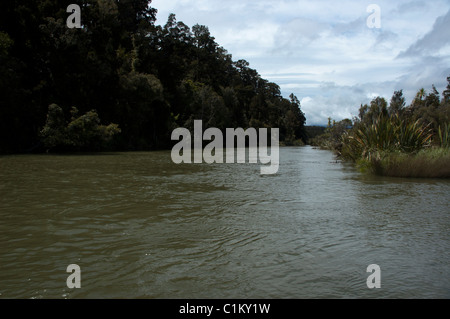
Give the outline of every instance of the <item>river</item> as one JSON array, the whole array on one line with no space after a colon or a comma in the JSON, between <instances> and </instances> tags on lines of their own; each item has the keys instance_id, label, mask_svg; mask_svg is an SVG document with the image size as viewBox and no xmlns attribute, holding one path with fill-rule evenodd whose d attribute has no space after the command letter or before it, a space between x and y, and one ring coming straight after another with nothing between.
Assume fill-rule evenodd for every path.
<instances>
[{"instance_id":1,"label":"river","mask_svg":"<svg viewBox=\"0 0 450 319\"><path fill-rule=\"evenodd\" d=\"M277 175L260 175L260 164L173 164L170 157L170 151L66 155L17 155L0 157L0 298L301 298L450 298L450 208L450 181L435 179L402 179L370 176L359 172L351 165L337 161L331 152L305 147L280 147L280 165ZM81 288L68 288L66 281L70 273L65 271L70 264L79 265ZM381 288L369 289L367 266L379 264Z\"/></svg>"}]
</instances>

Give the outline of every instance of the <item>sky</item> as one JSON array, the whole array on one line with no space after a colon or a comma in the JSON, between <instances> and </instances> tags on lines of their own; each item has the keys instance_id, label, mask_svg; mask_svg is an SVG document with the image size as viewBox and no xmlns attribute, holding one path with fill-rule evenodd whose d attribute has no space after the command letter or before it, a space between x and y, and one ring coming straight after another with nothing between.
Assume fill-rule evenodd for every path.
<instances>
[{"instance_id":1,"label":"sky","mask_svg":"<svg viewBox=\"0 0 450 319\"><path fill-rule=\"evenodd\" d=\"M211 34L219 45L226 49L234 61L244 59L250 63L250 67L257 70L261 77L279 85L283 96L287 98L292 92L298 97L308 125L326 125L329 117L336 121L357 116L361 104L369 103L375 96L382 96L389 102L395 90L402 90L409 105L419 89L424 88L429 92L434 84L440 93L445 89L450 71L450 0L414 1L387 1L371 0L367 1L291 0L153 0L151 6L158 10L156 24L164 26L170 13L175 13L177 20L191 27L197 24L208 26ZM377 10L372 9L374 3Z\"/></svg>"}]
</instances>

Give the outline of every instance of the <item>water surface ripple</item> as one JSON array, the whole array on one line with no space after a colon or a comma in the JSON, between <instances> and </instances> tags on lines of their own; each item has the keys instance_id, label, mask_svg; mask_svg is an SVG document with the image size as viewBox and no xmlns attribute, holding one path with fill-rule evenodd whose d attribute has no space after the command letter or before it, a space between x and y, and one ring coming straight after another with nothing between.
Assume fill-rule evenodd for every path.
<instances>
[{"instance_id":1,"label":"water surface ripple","mask_svg":"<svg viewBox=\"0 0 450 319\"><path fill-rule=\"evenodd\" d=\"M368 176L358 172L350 165L336 162L332 153L307 147L280 148L280 167L277 175L259 175L260 164L172 164L169 152L121 153L94 155L30 155L0 157L0 298L450 298L449 266L450 237L450 181L434 179L399 179ZM381 289L367 289L367 265L376 263L381 267ZM69 289L66 285L68 264L78 264L81 268L81 289Z\"/></svg>"}]
</instances>

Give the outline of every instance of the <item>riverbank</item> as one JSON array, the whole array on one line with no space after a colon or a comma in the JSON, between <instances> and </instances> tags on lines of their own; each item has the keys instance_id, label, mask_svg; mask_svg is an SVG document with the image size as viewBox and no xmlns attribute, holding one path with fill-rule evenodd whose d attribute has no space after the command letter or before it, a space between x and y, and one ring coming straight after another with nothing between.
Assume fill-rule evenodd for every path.
<instances>
[{"instance_id":1,"label":"riverbank","mask_svg":"<svg viewBox=\"0 0 450 319\"><path fill-rule=\"evenodd\" d=\"M425 147L412 152L407 152L399 150L382 150L376 148L374 144L367 143L366 147L356 146L341 136L337 138L330 138L329 133L313 140L310 145L319 149L333 151L336 157L342 160L354 163L359 170L365 173L381 176L408 178L450 178L450 147L431 146ZM361 140L353 139L358 145Z\"/></svg>"},{"instance_id":2,"label":"riverbank","mask_svg":"<svg viewBox=\"0 0 450 319\"><path fill-rule=\"evenodd\" d=\"M382 176L409 178L450 178L450 149L446 148L432 148L428 149L425 149L415 154L409 154L398 152L385 152L371 158L370 160L366 159L361 159L356 162L359 169L363 171Z\"/></svg>"}]
</instances>

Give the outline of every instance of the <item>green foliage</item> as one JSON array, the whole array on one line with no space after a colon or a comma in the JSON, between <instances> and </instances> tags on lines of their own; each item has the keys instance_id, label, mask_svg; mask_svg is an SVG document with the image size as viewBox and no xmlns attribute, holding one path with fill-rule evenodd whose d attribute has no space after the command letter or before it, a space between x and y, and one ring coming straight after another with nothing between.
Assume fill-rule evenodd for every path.
<instances>
[{"instance_id":1,"label":"green foliage","mask_svg":"<svg viewBox=\"0 0 450 319\"><path fill-rule=\"evenodd\" d=\"M343 146L340 154L345 158L355 161L361 158L369 160L373 158L380 159L382 152L389 152L398 151L408 153L416 152L430 145L432 135L430 130L426 127L422 126L418 121L411 123L402 120L396 115L389 117L380 114L377 120L370 125L360 125L350 132L346 132L342 137L342 142Z\"/></svg>"},{"instance_id":2,"label":"green foliage","mask_svg":"<svg viewBox=\"0 0 450 319\"><path fill-rule=\"evenodd\" d=\"M69 143L67 133L66 123L63 111L59 106L55 104L51 104L48 109L47 120L45 125L40 133L44 144L46 148L50 149L61 145L65 145Z\"/></svg>"},{"instance_id":3,"label":"green foliage","mask_svg":"<svg viewBox=\"0 0 450 319\"><path fill-rule=\"evenodd\" d=\"M100 120L96 111L92 110L81 116L77 116L78 110L73 107L71 111L72 116L71 121L67 124L62 108L55 104L51 104L48 110L47 121L40 133L43 144L48 150L52 149L77 150L90 150L94 149L101 150L113 137L121 131L117 124L110 124L106 126L100 124Z\"/></svg>"},{"instance_id":4,"label":"green foliage","mask_svg":"<svg viewBox=\"0 0 450 319\"><path fill-rule=\"evenodd\" d=\"M443 95L443 103L447 103L446 104L450 103L450 76L446 78L448 79L447 80L448 84L446 88L446 90L444 90Z\"/></svg>"},{"instance_id":5,"label":"green foliage","mask_svg":"<svg viewBox=\"0 0 450 319\"><path fill-rule=\"evenodd\" d=\"M328 125L323 134L317 136L311 139L310 139L309 143L314 146L317 146L326 149L334 150L340 154L342 147L342 136L347 132L352 129L352 122L350 119L346 119L337 122L333 121L329 117L328 121Z\"/></svg>"},{"instance_id":6,"label":"green foliage","mask_svg":"<svg viewBox=\"0 0 450 319\"><path fill-rule=\"evenodd\" d=\"M361 105L358 118L354 118L353 129L342 131L339 139L342 143L338 144L332 134L335 123L330 120L325 134L315 139L321 141L327 148L335 150L338 155L345 159L355 162L362 171L367 171L379 175L405 177L450 177L450 155L449 151L450 137L449 123L450 119L450 104L446 96L448 90L443 92L444 99L440 99L439 93L433 85L430 94L423 88L418 91L410 106L405 107L405 101L401 90L394 93L388 108L383 98L377 97L368 105ZM450 87L450 76L447 79ZM334 144L329 142L334 140Z\"/></svg>"},{"instance_id":7,"label":"green foliage","mask_svg":"<svg viewBox=\"0 0 450 319\"><path fill-rule=\"evenodd\" d=\"M174 127L189 125L195 119L203 119L206 126L227 127L248 127L252 125L280 128L280 138L288 141L307 140L304 128L305 118L297 97L282 98L279 86L264 79L245 60L233 61L231 55L215 41L207 26L196 25L191 28L171 15L164 26L155 26L156 11L147 0L120 1L116 0L83 0L80 4L82 29L70 29L66 27L67 7L73 1L65 0L53 0L39 1L20 0L0 2L0 152L18 152L37 148L43 135L46 146L56 149L66 147L89 149L99 147L94 141L116 131L113 126L107 129L98 124L98 117L117 124L122 133L115 140L115 146L121 150L143 150L171 147L170 135ZM66 116L53 106L46 119L48 106L52 103L63 105L73 105L84 114L65 126L57 123Z\"/></svg>"},{"instance_id":8,"label":"green foliage","mask_svg":"<svg viewBox=\"0 0 450 319\"><path fill-rule=\"evenodd\" d=\"M307 137L308 142L311 143L312 140L317 137L323 134L324 134L326 128L323 126L305 126L305 129Z\"/></svg>"},{"instance_id":9,"label":"green foliage","mask_svg":"<svg viewBox=\"0 0 450 319\"><path fill-rule=\"evenodd\" d=\"M450 123L450 103L445 101L445 92L444 95L444 99L441 101L439 93L433 85L430 93L427 93L424 89L420 89L417 93L415 98L407 109L404 115L403 113L403 118L414 121L418 120L425 125L429 125L435 135L438 133L439 126L441 126Z\"/></svg>"},{"instance_id":10,"label":"green foliage","mask_svg":"<svg viewBox=\"0 0 450 319\"><path fill-rule=\"evenodd\" d=\"M364 125L370 125L377 121L380 116L387 116L388 113L387 102L384 98L380 97L375 97L370 103L370 105L365 104L360 107L359 112L359 118L355 120L357 126L359 124Z\"/></svg>"},{"instance_id":11,"label":"green foliage","mask_svg":"<svg viewBox=\"0 0 450 319\"><path fill-rule=\"evenodd\" d=\"M450 148L450 125L446 124L442 127L440 125L438 129L438 133L439 143L440 147L445 148Z\"/></svg>"},{"instance_id":12,"label":"green foliage","mask_svg":"<svg viewBox=\"0 0 450 319\"><path fill-rule=\"evenodd\" d=\"M0 31L0 56L5 56L7 55L10 48L13 44L13 40L11 39L7 33Z\"/></svg>"},{"instance_id":13,"label":"green foliage","mask_svg":"<svg viewBox=\"0 0 450 319\"><path fill-rule=\"evenodd\" d=\"M399 91L395 91L391 99L388 110L388 114L391 116L396 115L400 116L402 113L406 104L405 99L403 95L403 91L401 90Z\"/></svg>"}]
</instances>

